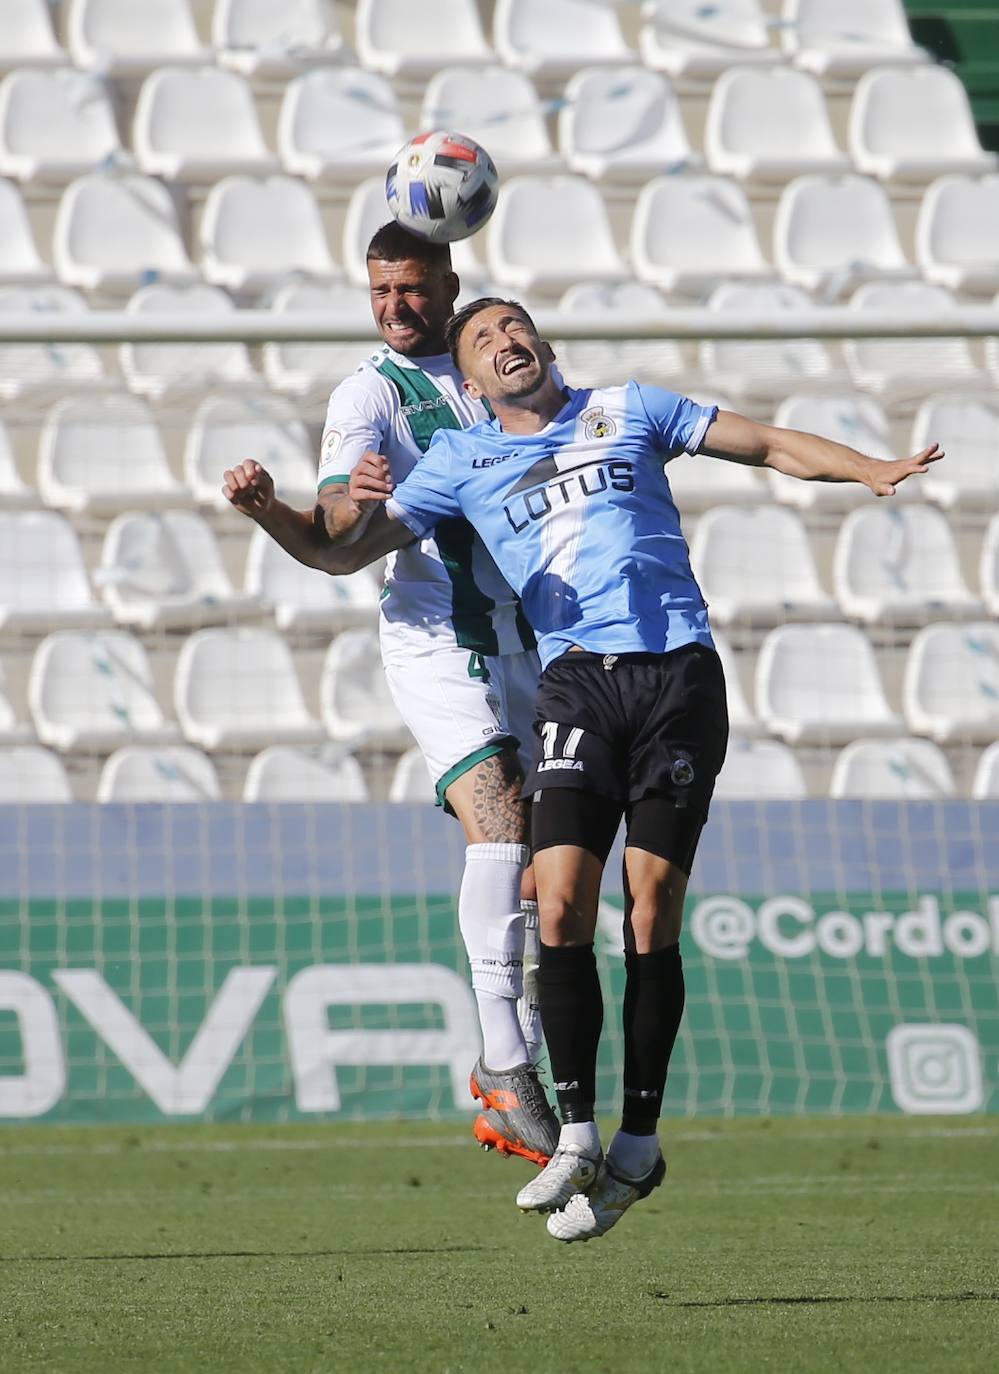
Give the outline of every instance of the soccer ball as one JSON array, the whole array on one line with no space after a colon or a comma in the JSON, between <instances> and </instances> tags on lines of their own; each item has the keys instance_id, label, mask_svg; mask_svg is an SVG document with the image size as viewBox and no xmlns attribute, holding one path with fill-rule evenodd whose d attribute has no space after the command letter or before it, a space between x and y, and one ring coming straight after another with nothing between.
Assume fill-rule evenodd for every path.
<instances>
[{"instance_id":1,"label":"soccer ball","mask_svg":"<svg viewBox=\"0 0 999 1374\"><path fill-rule=\"evenodd\" d=\"M393 216L403 227L420 237L439 243L456 241L470 236L486 222L494 210L498 194L498 175L491 157L478 143L463 135L440 131L434 131L415 136L401 149L386 175L386 197Z\"/></svg>"}]
</instances>

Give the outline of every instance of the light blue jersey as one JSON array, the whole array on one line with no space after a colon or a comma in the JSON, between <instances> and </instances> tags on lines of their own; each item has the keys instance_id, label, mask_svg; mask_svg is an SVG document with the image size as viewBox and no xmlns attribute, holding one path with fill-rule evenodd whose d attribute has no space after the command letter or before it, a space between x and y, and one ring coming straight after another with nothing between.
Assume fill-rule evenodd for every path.
<instances>
[{"instance_id":1,"label":"light blue jersey","mask_svg":"<svg viewBox=\"0 0 999 1374\"><path fill-rule=\"evenodd\" d=\"M424 457L396 489L387 507L420 538L442 518L464 515L480 535L507 581L521 596L525 612L536 633L544 667L573 646L598 653L667 652L694 641L712 646L706 607L690 567L688 550L663 469L663 461L683 451L696 452L718 411L672 393L635 383L593 390L566 390L567 402L555 418L536 435L506 434L495 419L463 431L439 430Z\"/></svg>"}]
</instances>

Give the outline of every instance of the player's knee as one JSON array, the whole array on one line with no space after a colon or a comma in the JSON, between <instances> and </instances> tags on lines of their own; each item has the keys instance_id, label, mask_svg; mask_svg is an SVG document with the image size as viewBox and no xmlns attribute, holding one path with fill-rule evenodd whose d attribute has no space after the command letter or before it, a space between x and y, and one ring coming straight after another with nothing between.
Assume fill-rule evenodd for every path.
<instances>
[{"instance_id":1,"label":"player's knee","mask_svg":"<svg viewBox=\"0 0 999 1374\"><path fill-rule=\"evenodd\" d=\"M526 805L520 796L523 780L515 750L511 747L481 761L448 789L447 798L462 824L469 843L510 844L523 844L527 837Z\"/></svg>"},{"instance_id":2,"label":"player's knee","mask_svg":"<svg viewBox=\"0 0 999 1374\"><path fill-rule=\"evenodd\" d=\"M656 900L658 894L652 893L633 902L628 919L631 937L628 943L640 953L648 953L675 943L679 940L682 927L682 902Z\"/></svg>"},{"instance_id":3,"label":"player's knee","mask_svg":"<svg viewBox=\"0 0 999 1374\"><path fill-rule=\"evenodd\" d=\"M539 924L542 943L552 946L567 946L591 943L593 937L595 922L593 914L586 910L569 894L556 890L539 893Z\"/></svg>"}]
</instances>

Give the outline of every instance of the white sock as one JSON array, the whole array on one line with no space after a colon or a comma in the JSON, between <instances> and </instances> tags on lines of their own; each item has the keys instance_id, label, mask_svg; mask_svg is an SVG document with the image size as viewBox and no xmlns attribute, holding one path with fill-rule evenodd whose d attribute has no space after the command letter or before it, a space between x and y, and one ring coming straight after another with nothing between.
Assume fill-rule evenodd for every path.
<instances>
[{"instance_id":1,"label":"white sock","mask_svg":"<svg viewBox=\"0 0 999 1374\"><path fill-rule=\"evenodd\" d=\"M569 1123L562 1125L559 1138L559 1147L571 1144L578 1147L591 1157L598 1157L601 1153L601 1143L598 1128L595 1122L581 1122L579 1123Z\"/></svg>"},{"instance_id":2,"label":"white sock","mask_svg":"<svg viewBox=\"0 0 999 1374\"><path fill-rule=\"evenodd\" d=\"M480 989L474 989L483 1041L483 1060L486 1066L497 1071L502 1071L529 1062L529 1050L525 1042L519 1017L517 1001Z\"/></svg>"},{"instance_id":3,"label":"white sock","mask_svg":"<svg viewBox=\"0 0 999 1374\"><path fill-rule=\"evenodd\" d=\"M518 1014L518 999L523 991L523 918L520 908L520 877L528 856L527 846L508 844L473 844L466 847L466 861L458 902L459 925L469 961L483 1039L483 1060L488 1067L501 1071L529 1061L530 1055Z\"/></svg>"},{"instance_id":4,"label":"white sock","mask_svg":"<svg viewBox=\"0 0 999 1374\"><path fill-rule=\"evenodd\" d=\"M630 1179L642 1179L652 1168L661 1153L658 1135L640 1136L618 1130L614 1136L608 1151L608 1156L613 1165Z\"/></svg>"},{"instance_id":5,"label":"white sock","mask_svg":"<svg viewBox=\"0 0 999 1374\"><path fill-rule=\"evenodd\" d=\"M538 906L536 901L522 900L520 905L524 923L523 992L518 1004L519 1019L531 1061L537 1064L545 1051L538 996L537 977L540 943L538 919Z\"/></svg>"}]
</instances>

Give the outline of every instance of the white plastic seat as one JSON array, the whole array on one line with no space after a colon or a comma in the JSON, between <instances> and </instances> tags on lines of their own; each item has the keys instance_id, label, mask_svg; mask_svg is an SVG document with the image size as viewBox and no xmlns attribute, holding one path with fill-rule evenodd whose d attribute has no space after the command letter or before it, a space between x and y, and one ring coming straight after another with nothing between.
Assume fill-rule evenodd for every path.
<instances>
[{"instance_id":1,"label":"white plastic seat","mask_svg":"<svg viewBox=\"0 0 999 1374\"><path fill-rule=\"evenodd\" d=\"M146 509L190 505L189 490L172 476L158 431L147 406L141 400L121 394L70 397L56 403L46 417L39 440L38 485L46 505L67 511L106 515L126 509Z\"/></svg>"},{"instance_id":2,"label":"white plastic seat","mask_svg":"<svg viewBox=\"0 0 999 1374\"><path fill-rule=\"evenodd\" d=\"M271 473L279 498L296 507L315 505L317 465L308 433L295 408L281 398L261 394L257 396L208 397L196 410L185 445L184 468L186 479L197 503L230 511L230 505L221 490L223 472L235 463L254 457Z\"/></svg>"},{"instance_id":3,"label":"white plastic seat","mask_svg":"<svg viewBox=\"0 0 999 1374\"><path fill-rule=\"evenodd\" d=\"M353 181L379 171L383 182L386 169L406 140L402 116L391 84L382 75L353 68L322 68L298 77L287 86L279 115L277 141L281 159L286 171L315 180Z\"/></svg>"},{"instance_id":4,"label":"white plastic seat","mask_svg":"<svg viewBox=\"0 0 999 1374\"><path fill-rule=\"evenodd\" d=\"M977 800L999 800L999 740L988 746L983 752L977 764L972 787L972 796Z\"/></svg>"},{"instance_id":5,"label":"white plastic seat","mask_svg":"<svg viewBox=\"0 0 999 1374\"><path fill-rule=\"evenodd\" d=\"M981 592L987 611L999 619L999 515L995 515L989 523L983 539L979 563L979 572Z\"/></svg>"},{"instance_id":6,"label":"white plastic seat","mask_svg":"<svg viewBox=\"0 0 999 1374\"><path fill-rule=\"evenodd\" d=\"M584 178L569 175L546 178L531 176L516 177L507 182L486 231L489 275L509 289L522 291L563 289L581 280L619 281L627 274L615 245L607 213L599 191Z\"/></svg>"},{"instance_id":7,"label":"white plastic seat","mask_svg":"<svg viewBox=\"0 0 999 1374\"><path fill-rule=\"evenodd\" d=\"M0 507L8 510L26 507L34 507L40 504L40 498L37 491L24 482L19 473L7 428L0 420ZM0 355L1 360L6 350L1 350ZM0 360L0 370L4 366Z\"/></svg>"},{"instance_id":8,"label":"white plastic seat","mask_svg":"<svg viewBox=\"0 0 999 1374\"><path fill-rule=\"evenodd\" d=\"M904 738L896 740L863 740L848 744L837 757L833 768L829 794L832 798L891 799L900 801L941 799L954 796L956 789L953 774L945 756L938 746L927 740Z\"/></svg>"},{"instance_id":9,"label":"white plastic seat","mask_svg":"<svg viewBox=\"0 0 999 1374\"><path fill-rule=\"evenodd\" d=\"M532 0L496 0L493 22L493 40L497 53L508 65L543 79L566 78L583 67L597 64L620 65L634 61L636 55L625 42L618 18L612 7L592 4L587 0L545 0L544 5Z\"/></svg>"},{"instance_id":10,"label":"white plastic seat","mask_svg":"<svg viewBox=\"0 0 999 1374\"><path fill-rule=\"evenodd\" d=\"M87 344L59 343L17 344L0 342L0 399L15 400L26 395L36 398L49 394L63 395L72 388L91 388L104 382L105 372L99 353ZM4 315L50 314L55 315L86 315L89 307L73 289L56 285L0 287L0 329Z\"/></svg>"},{"instance_id":11,"label":"white plastic seat","mask_svg":"<svg viewBox=\"0 0 999 1374\"><path fill-rule=\"evenodd\" d=\"M902 0L784 0L781 36L783 51L796 65L823 77L852 80L876 65L910 65L925 62L928 56L912 42Z\"/></svg>"},{"instance_id":12,"label":"white plastic seat","mask_svg":"<svg viewBox=\"0 0 999 1374\"><path fill-rule=\"evenodd\" d=\"M282 0L278 5L272 0L215 0L212 18L212 39L218 63L245 76L272 79L289 77L305 68L337 60L343 53L343 40L332 0Z\"/></svg>"},{"instance_id":13,"label":"white plastic seat","mask_svg":"<svg viewBox=\"0 0 999 1374\"><path fill-rule=\"evenodd\" d=\"M982 602L971 594L962 575L957 547L945 516L933 507L914 503L900 508L883 502L849 512L841 528L834 555L833 578L836 597L845 616L865 622L915 625L941 618L967 619L982 615Z\"/></svg>"},{"instance_id":14,"label":"white plastic seat","mask_svg":"<svg viewBox=\"0 0 999 1374\"><path fill-rule=\"evenodd\" d=\"M158 400L170 394L259 386L261 378L253 369L246 345L239 343L188 343L183 344L127 343L120 347L121 368L131 390L137 394ZM208 318L233 315L235 308L228 296L218 288L205 285L178 287L155 283L136 292L127 303L126 312L139 316L164 316Z\"/></svg>"},{"instance_id":15,"label":"white plastic seat","mask_svg":"<svg viewBox=\"0 0 999 1374\"><path fill-rule=\"evenodd\" d=\"M261 529L255 528L251 537L246 564L244 585L246 592L273 610L275 622L280 630L334 633L349 628L370 627L376 624L380 587L372 570L364 568L348 576L334 576L299 563Z\"/></svg>"},{"instance_id":16,"label":"white plastic seat","mask_svg":"<svg viewBox=\"0 0 999 1374\"><path fill-rule=\"evenodd\" d=\"M368 787L360 765L354 757L338 746L328 744L315 748L299 748L276 746L265 749L251 761L245 778L243 797L244 802L304 802L317 803L364 802L369 799Z\"/></svg>"},{"instance_id":17,"label":"white plastic seat","mask_svg":"<svg viewBox=\"0 0 999 1374\"><path fill-rule=\"evenodd\" d=\"M202 271L207 281L235 290L253 290L275 285L292 276L329 280L339 276L339 270L330 253L317 201L308 187L294 177L280 176L258 179L236 176L226 178L214 185L206 198L200 230Z\"/></svg>"},{"instance_id":18,"label":"white plastic seat","mask_svg":"<svg viewBox=\"0 0 999 1374\"><path fill-rule=\"evenodd\" d=\"M885 398L897 407L921 401L929 392L973 389L987 384L987 378L975 363L966 337L934 338L860 338L844 340L844 354L855 384ZM910 313L931 319L953 308L955 301L944 288L923 283L871 283L858 288L849 301L851 309Z\"/></svg>"},{"instance_id":19,"label":"white plastic seat","mask_svg":"<svg viewBox=\"0 0 999 1374\"><path fill-rule=\"evenodd\" d=\"M53 72L22 70L10 73L0 85L0 174L25 182L64 182L108 162L121 165L129 160L122 147L106 86L94 77L67 70Z\"/></svg>"},{"instance_id":20,"label":"white plastic seat","mask_svg":"<svg viewBox=\"0 0 999 1374\"><path fill-rule=\"evenodd\" d=\"M828 396L800 393L787 397L778 407L773 420L774 426L809 432L856 449L873 459L890 460L896 456L892 448L889 421L879 403L871 397L856 393L846 392ZM769 469L767 475L772 494L781 503L817 513L839 513L876 500L871 491L861 483L806 481ZM917 498L924 488L921 480L901 483L892 502Z\"/></svg>"},{"instance_id":21,"label":"white plastic seat","mask_svg":"<svg viewBox=\"0 0 999 1374\"><path fill-rule=\"evenodd\" d=\"M90 750L105 753L131 741L152 744L170 743L177 738L177 727L166 721L157 701L149 661L140 641L127 632L116 630L88 633L67 630L54 632L41 642L32 660L28 688L28 703L40 742L62 751Z\"/></svg>"},{"instance_id":22,"label":"white plastic seat","mask_svg":"<svg viewBox=\"0 0 999 1374\"><path fill-rule=\"evenodd\" d=\"M851 155L858 170L885 179L924 182L949 172L977 173L995 169L997 156L981 149L966 89L956 73L938 65L924 65L909 69L887 68L868 71L858 82L851 105L848 136Z\"/></svg>"},{"instance_id":23,"label":"white plastic seat","mask_svg":"<svg viewBox=\"0 0 999 1374\"><path fill-rule=\"evenodd\" d=\"M554 151L546 128L545 110L531 81L521 72L498 66L483 67L448 67L436 74L428 83L424 94L419 121L422 129L456 128L487 148L502 176L555 171L561 168L562 160Z\"/></svg>"},{"instance_id":24,"label":"white plastic seat","mask_svg":"<svg viewBox=\"0 0 999 1374\"><path fill-rule=\"evenodd\" d=\"M415 23L412 0L357 0L355 20L356 47L363 67L391 76L419 80L428 77L445 65L456 63L487 63L495 59L483 32L476 0L420 0L419 19Z\"/></svg>"},{"instance_id":25,"label":"white plastic seat","mask_svg":"<svg viewBox=\"0 0 999 1374\"><path fill-rule=\"evenodd\" d=\"M324 725L331 738L349 746L387 749L402 748L412 744L411 738L390 696L382 668L377 631L358 629L345 631L333 640L324 659L320 682L320 709Z\"/></svg>"},{"instance_id":26,"label":"white plastic seat","mask_svg":"<svg viewBox=\"0 0 999 1374\"><path fill-rule=\"evenodd\" d=\"M756 673L757 712L768 730L792 744L841 744L860 737L892 736L901 732L902 723L887 704L872 647L862 632L853 626L839 624L783 625L769 632L761 646Z\"/></svg>"},{"instance_id":27,"label":"white plastic seat","mask_svg":"<svg viewBox=\"0 0 999 1374\"><path fill-rule=\"evenodd\" d=\"M669 460L665 468L672 498L681 515L694 514L708 510L718 505L737 506L757 505L766 498L766 488L761 472L754 466L712 458L703 454L693 455L682 453Z\"/></svg>"},{"instance_id":28,"label":"white plastic seat","mask_svg":"<svg viewBox=\"0 0 999 1374\"><path fill-rule=\"evenodd\" d=\"M133 125L133 144L141 171L170 181L211 182L230 174L264 175L277 168L277 161L264 142L250 87L242 76L212 67L189 70L165 67L148 75L139 93Z\"/></svg>"},{"instance_id":29,"label":"white plastic seat","mask_svg":"<svg viewBox=\"0 0 999 1374\"><path fill-rule=\"evenodd\" d=\"M68 61L68 54L56 43L51 17L52 8L48 0L3 0L3 40L0 46L0 70L30 67L45 67L60 66Z\"/></svg>"},{"instance_id":30,"label":"white plastic seat","mask_svg":"<svg viewBox=\"0 0 999 1374\"><path fill-rule=\"evenodd\" d=\"M0 631L36 633L61 628L95 628L111 623L110 613L93 597L77 535L63 516L49 511L11 512L0 511Z\"/></svg>"},{"instance_id":31,"label":"white plastic seat","mask_svg":"<svg viewBox=\"0 0 999 1374\"><path fill-rule=\"evenodd\" d=\"M357 369L360 345L353 343L267 342L262 349L264 375L271 387L294 396L320 395L324 401L333 387ZM271 303L271 309L277 315L301 313L324 314L340 323L356 324L359 338L369 335L373 341L375 336L369 294L366 288L344 285L324 286L306 283L290 285L281 289Z\"/></svg>"},{"instance_id":32,"label":"white plastic seat","mask_svg":"<svg viewBox=\"0 0 999 1374\"><path fill-rule=\"evenodd\" d=\"M952 509L970 515L986 515L999 508L999 400L985 393L979 396L956 394L927 398L916 413L909 445L911 452L919 452L931 442L945 443L946 460L934 465L919 480L919 490L929 499L948 510Z\"/></svg>"},{"instance_id":33,"label":"white plastic seat","mask_svg":"<svg viewBox=\"0 0 999 1374\"><path fill-rule=\"evenodd\" d=\"M725 681L730 729L736 735L743 737L755 737L761 734L762 726L750 707L742 685L737 656L722 633L713 630L712 635L722 666Z\"/></svg>"},{"instance_id":34,"label":"white plastic seat","mask_svg":"<svg viewBox=\"0 0 999 1374\"><path fill-rule=\"evenodd\" d=\"M978 177L952 175L941 177L928 187L921 203L916 226L915 241L916 259L927 280L956 291L986 293L999 289L999 253L996 248L999 238L999 173Z\"/></svg>"},{"instance_id":35,"label":"white plastic seat","mask_svg":"<svg viewBox=\"0 0 999 1374\"><path fill-rule=\"evenodd\" d=\"M942 744L969 742L987 744L999 738L999 625L985 621L961 625L942 623L922 628L912 641L907 658L903 686L904 710L909 727L915 734L926 735Z\"/></svg>"},{"instance_id":36,"label":"white plastic seat","mask_svg":"<svg viewBox=\"0 0 999 1374\"><path fill-rule=\"evenodd\" d=\"M861 281L887 279L902 280L914 276L914 271L902 252L892 208L884 189L877 182L855 174L833 175L799 176L784 189L777 206L773 231L774 260L784 279L831 297L841 295Z\"/></svg>"},{"instance_id":37,"label":"white plastic seat","mask_svg":"<svg viewBox=\"0 0 999 1374\"><path fill-rule=\"evenodd\" d=\"M715 783L714 798L726 800L797 800L807 797L807 789L801 766L794 752L786 745L776 740L747 738L733 734L729 739L725 761Z\"/></svg>"},{"instance_id":38,"label":"white plastic seat","mask_svg":"<svg viewBox=\"0 0 999 1374\"><path fill-rule=\"evenodd\" d=\"M712 624L728 625L739 622L770 626L788 620L815 620L837 615L834 601L822 589L806 531L799 517L788 509L770 504L746 508L717 506L707 511L698 523L691 544L691 565L709 607Z\"/></svg>"},{"instance_id":39,"label":"white plastic seat","mask_svg":"<svg viewBox=\"0 0 999 1374\"><path fill-rule=\"evenodd\" d=\"M226 573L218 543L206 521L192 512L164 510L153 512L127 512L114 519L105 534L98 577L106 602L118 623L147 630L186 628L229 621L260 611L260 597L236 591Z\"/></svg>"},{"instance_id":40,"label":"white plastic seat","mask_svg":"<svg viewBox=\"0 0 999 1374\"><path fill-rule=\"evenodd\" d=\"M45 281L51 274L38 253L25 207L18 189L13 183L0 180L0 283L33 283Z\"/></svg>"},{"instance_id":41,"label":"white plastic seat","mask_svg":"<svg viewBox=\"0 0 999 1374\"><path fill-rule=\"evenodd\" d=\"M714 288L720 280L765 280L774 275L761 250L751 207L742 187L723 177L696 174L687 176L664 175L647 183L638 194L631 226L630 254L638 278L664 290L697 293Z\"/></svg>"},{"instance_id":42,"label":"white plastic seat","mask_svg":"<svg viewBox=\"0 0 999 1374\"><path fill-rule=\"evenodd\" d=\"M112 0L70 0L66 23L70 49L75 67L118 77L141 74L163 65L197 65L211 59L211 52L200 44L187 0Z\"/></svg>"},{"instance_id":43,"label":"white plastic seat","mask_svg":"<svg viewBox=\"0 0 999 1374\"><path fill-rule=\"evenodd\" d=\"M756 63L771 64L780 61L780 53L771 46L767 18L759 0L726 0L725 4L707 5L701 0L652 0L643 7L639 43L643 64L654 70L662 70L675 77L696 80L712 79L735 64Z\"/></svg>"},{"instance_id":44,"label":"white plastic seat","mask_svg":"<svg viewBox=\"0 0 999 1374\"><path fill-rule=\"evenodd\" d=\"M0 745L14 745L34 740L34 729L30 726L19 722L13 705L8 696L2 664L0 664Z\"/></svg>"},{"instance_id":45,"label":"white plastic seat","mask_svg":"<svg viewBox=\"0 0 999 1374\"><path fill-rule=\"evenodd\" d=\"M403 753L399 758L393 772L388 795L389 801L395 803L433 803L436 799L436 791L434 782L431 778L422 751L418 748L412 748Z\"/></svg>"},{"instance_id":46,"label":"white plastic seat","mask_svg":"<svg viewBox=\"0 0 999 1374\"><path fill-rule=\"evenodd\" d=\"M185 250L173 201L166 187L154 179L134 174L117 176L97 173L78 178L66 188L57 212L53 234L53 256L59 278L67 283L90 290L131 290L153 279L182 284L196 280L197 273Z\"/></svg>"},{"instance_id":47,"label":"white plastic seat","mask_svg":"<svg viewBox=\"0 0 999 1374\"><path fill-rule=\"evenodd\" d=\"M115 751L105 762L97 785L96 800L103 803L191 803L221 800L221 792L215 767L211 760L197 749L182 744L166 747L126 746Z\"/></svg>"},{"instance_id":48,"label":"white plastic seat","mask_svg":"<svg viewBox=\"0 0 999 1374\"><path fill-rule=\"evenodd\" d=\"M700 165L701 159L691 150L679 104L670 84L663 76L639 67L595 68L579 71L567 84L559 118L559 146L570 170L600 181L636 184L665 171Z\"/></svg>"},{"instance_id":49,"label":"white plastic seat","mask_svg":"<svg viewBox=\"0 0 999 1374\"><path fill-rule=\"evenodd\" d=\"M342 247L342 260L347 277L354 287L367 293L369 285L366 256L368 245L375 232L393 218L386 197L384 175L375 175L364 180L351 191L344 219ZM451 246L453 266L456 251L461 245L457 243ZM367 311L369 319L372 314L369 297ZM356 366L356 347L354 353Z\"/></svg>"},{"instance_id":50,"label":"white plastic seat","mask_svg":"<svg viewBox=\"0 0 999 1374\"><path fill-rule=\"evenodd\" d=\"M814 339L787 339L780 341L706 340L699 345L700 369L721 389L739 399L781 400L792 390L836 388L847 379L835 368L826 344ZM757 314L761 320L778 317L780 312L807 309L813 304L800 288L778 283L723 283L709 296L708 309L722 313L743 312Z\"/></svg>"},{"instance_id":51,"label":"white plastic seat","mask_svg":"<svg viewBox=\"0 0 999 1374\"><path fill-rule=\"evenodd\" d=\"M0 804L14 804L65 803L74 800L63 764L57 755L39 746L25 745L0 749Z\"/></svg>"},{"instance_id":52,"label":"white plastic seat","mask_svg":"<svg viewBox=\"0 0 999 1374\"><path fill-rule=\"evenodd\" d=\"M322 728L306 707L290 650L282 637L272 630L256 628L198 630L185 641L178 657L174 683L175 710L187 741L211 752L260 750L271 743L311 744L322 742Z\"/></svg>"},{"instance_id":53,"label":"white plastic seat","mask_svg":"<svg viewBox=\"0 0 999 1374\"><path fill-rule=\"evenodd\" d=\"M682 351L676 340L557 341L554 346L562 370L574 386L605 386L625 383L633 379L679 390L677 383L686 370ZM632 282L617 285L581 284L570 288L559 302L559 310L570 317L574 312L616 319L661 320L668 324L669 312L661 296L651 287Z\"/></svg>"},{"instance_id":54,"label":"white plastic seat","mask_svg":"<svg viewBox=\"0 0 999 1374\"><path fill-rule=\"evenodd\" d=\"M708 107L704 135L705 156L713 172L762 181L783 181L800 174L837 172L848 167L848 159L836 144L821 87L813 77L786 67L734 67L723 73L715 84Z\"/></svg>"}]
</instances>

